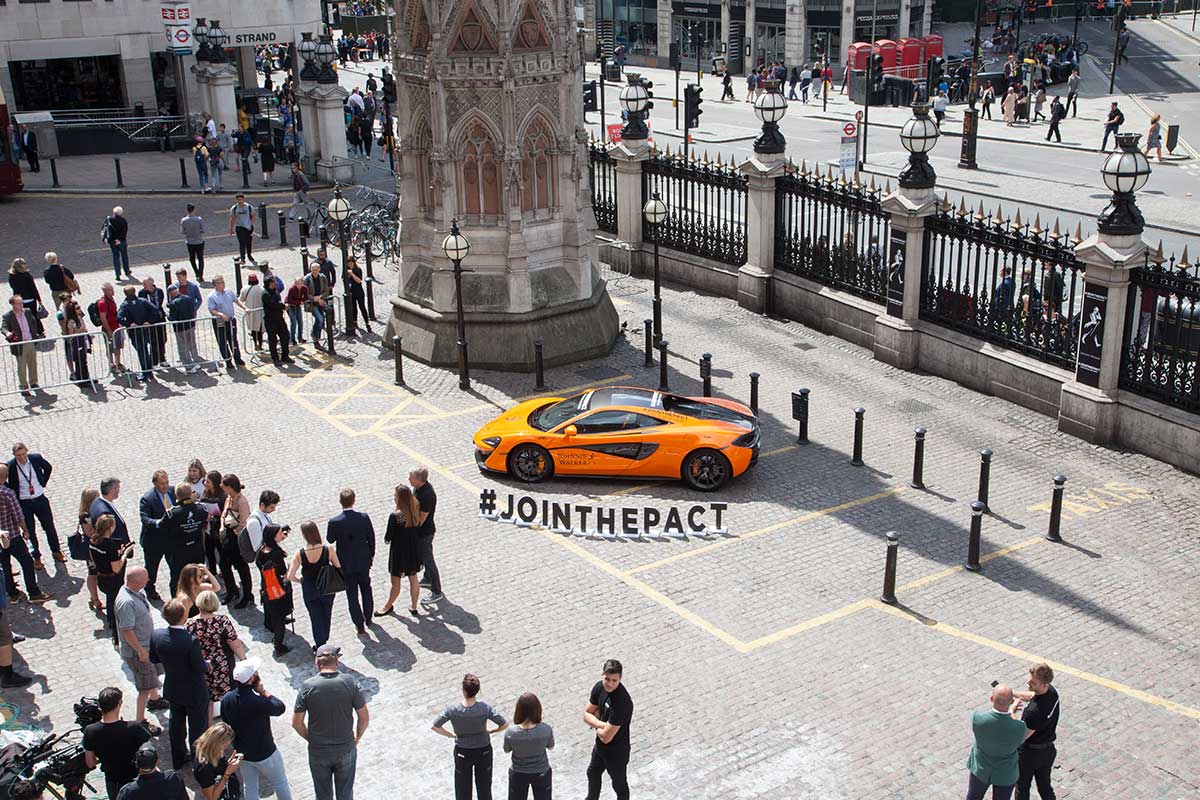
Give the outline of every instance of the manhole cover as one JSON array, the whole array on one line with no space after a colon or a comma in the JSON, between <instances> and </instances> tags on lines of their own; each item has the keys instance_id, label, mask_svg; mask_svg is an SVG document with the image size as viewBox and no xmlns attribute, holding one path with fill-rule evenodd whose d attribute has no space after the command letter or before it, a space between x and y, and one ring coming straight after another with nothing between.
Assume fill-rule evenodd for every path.
<instances>
[{"instance_id":1,"label":"manhole cover","mask_svg":"<svg viewBox=\"0 0 1200 800\"><path fill-rule=\"evenodd\" d=\"M576 370L576 374L588 380L597 381L604 380L622 375L621 371L605 365L600 365Z\"/></svg>"},{"instance_id":2,"label":"manhole cover","mask_svg":"<svg viewBox=\"0 0 1200 800\"><path fill-rule=\"evenodd\" d=\"M807 351L815 349L815 345L810 344L806 342L794 342L793 345L796 348L802 351Z\"/></svg>"}]
</instances>

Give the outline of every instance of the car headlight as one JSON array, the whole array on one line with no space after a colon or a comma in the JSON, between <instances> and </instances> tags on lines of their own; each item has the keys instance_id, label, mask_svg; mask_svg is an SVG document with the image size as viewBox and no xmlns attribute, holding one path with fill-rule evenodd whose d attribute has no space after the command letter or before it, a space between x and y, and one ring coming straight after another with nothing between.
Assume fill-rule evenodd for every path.
<instances>
[{"instance_id":1,"label":"car headlight","mask_svg":"<svg viewBox=\"0 0 1200 800\"><path fill-rule=\"evenodd\" d=\"M495 449L499 445L501 441L501 437L489 437L481 440L483 444L492 449Z\"/></svg>"}]
</instances>

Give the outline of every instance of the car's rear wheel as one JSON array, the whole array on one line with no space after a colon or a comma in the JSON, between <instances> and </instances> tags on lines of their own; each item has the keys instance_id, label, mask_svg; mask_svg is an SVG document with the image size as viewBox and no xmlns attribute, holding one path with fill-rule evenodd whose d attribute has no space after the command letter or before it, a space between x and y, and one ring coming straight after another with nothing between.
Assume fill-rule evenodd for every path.
<instances>
[{"instance_id":1,"label":"car's rear wheel","mask_svg":"<svg viewBox=\"0 0 1200 800\"><path fill-rule=\"evenodd\" d=\"M715 491L725 484L732 476L733 469L727 457L718 451L705 448L690 452L682 462L681 475L684 481L691 487L700 491Z\"/></svg>"},{"instance_id":2,"label":"car's rear wheel","mask_svg":"<svg viewBox=\"0 0 1200 800\"><path fill-rule=\"evenodd\" d=\"M508 472L515 478L524 482L533 483L542 481L553 475L554 467L551 455L545 448L535 444L523 444L514 448L510 453L508 459Z\"/></svg>"}]
</instances>

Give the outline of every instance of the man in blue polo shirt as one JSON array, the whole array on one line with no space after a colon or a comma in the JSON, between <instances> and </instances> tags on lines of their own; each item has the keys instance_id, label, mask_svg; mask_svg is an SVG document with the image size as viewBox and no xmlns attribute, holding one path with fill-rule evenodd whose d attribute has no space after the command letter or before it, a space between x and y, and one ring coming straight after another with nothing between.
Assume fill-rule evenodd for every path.
<instances>
[{"instance_id":1,"label":"man in blue polo shirt","mask_svg":"<svg viewBox=\"0 0 1200 800\"><path fill-rule=\"evenodd\" d=\"M213 318L212 323L219 347L221 358L226 362L228 369L233 369L235 363L240 367L244 367L245 363L242 358L238 339L235 306L245 307L234 292L227 290L223 276L218 275L213 278L213 290L207 299L207 309Z\"/></svg>"},{"instance_id":2,"label":"man in blue polo shirt","mask_svg":"<svg viewBox=\"0 0 1200 800\"><path fill-rule=\"evenodd\" d=\"M260 779L264 776L274 788L278 800L291 800L290 789L282 756L274 742L271 727L271 717L282 716L286 709L285 704L266 690L258 673L259 661L251 658L237 663L233 672L234 688L222 697L220 709L222 720L232 727L235 735L233 746L236 751L242 754L241 771L245 800L259 800Z\"/></svg>"}]
</instances>

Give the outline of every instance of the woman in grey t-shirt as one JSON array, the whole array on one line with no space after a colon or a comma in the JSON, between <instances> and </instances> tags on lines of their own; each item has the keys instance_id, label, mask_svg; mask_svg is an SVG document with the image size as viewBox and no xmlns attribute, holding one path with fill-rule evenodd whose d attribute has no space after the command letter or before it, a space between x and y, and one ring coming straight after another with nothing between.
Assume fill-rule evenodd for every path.
<instances>
[{"instance_id":1,"label":"woman in grey t-shirt","mask_svg":"<svg viewBox=\"0 0 1200 800\"><path fill-rule=\"evenodd\" d=\"M555 747L552 727L542 721L542 709L539 699L532 693L523 693L517 701L513 719L514 725L505 732L503 747L505 752L512 752L512 765L509 772L509 785L508 800L526 800L531 787L534 800L552 800L552 772L546 751Z\"/></svg>"}]
</instances>

